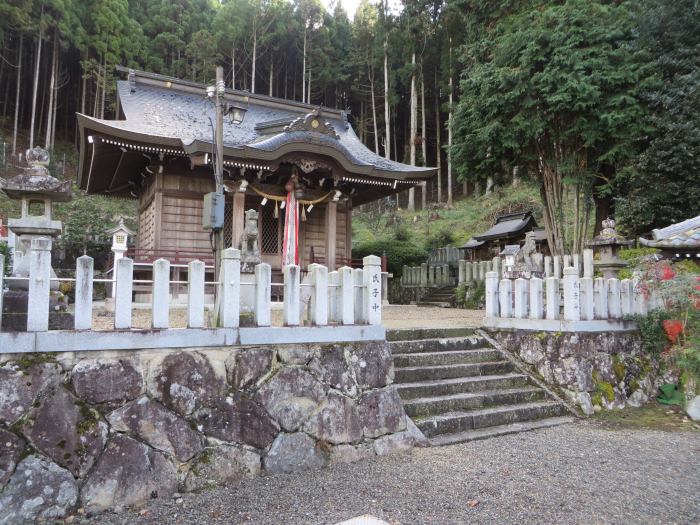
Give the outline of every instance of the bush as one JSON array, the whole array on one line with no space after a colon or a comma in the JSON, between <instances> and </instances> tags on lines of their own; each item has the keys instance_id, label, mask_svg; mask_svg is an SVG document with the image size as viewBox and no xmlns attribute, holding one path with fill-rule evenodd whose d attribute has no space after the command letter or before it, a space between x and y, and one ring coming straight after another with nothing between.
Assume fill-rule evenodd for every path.
<instances>
[{"instance_id":1,"label":"bush","mask_svg":"<svg viewBox=\"0 0 700 525\"><path fill-rule=\"evenodd\" d=\"M429 250L433 250L447 246L453 244L455 240L454 232L451 230L443 229L438 231L426 238L426 248Z\"/></svg>"},{"instance_id":2,"label":"bush","mask_svg":"<svg viewBox=\"0 0 700 525\"><path fill-rule=\"evenodd\" d=\"M394 275L394 278L399 278L402 273L403 265L416 266L426 261L428 255L426 251L416 246L411 242L392 239L387 240L380 240L363 243L354 247L352 254L353 258L360 258L370 255L374 255L381 256L385 254L387 258L387 270Z\"/></svg>"},{"instance_id":3,"label":"bush","mask_svg":"<svg viewBox=\"0 0 700 525\"><path fill-rule=\"evenodd\" d=\"M485 282L481 281L482 282L462 283L456 289L455 303L461 308L470 309L482 309L485 305Z\"/></svg>"}]
</instances>

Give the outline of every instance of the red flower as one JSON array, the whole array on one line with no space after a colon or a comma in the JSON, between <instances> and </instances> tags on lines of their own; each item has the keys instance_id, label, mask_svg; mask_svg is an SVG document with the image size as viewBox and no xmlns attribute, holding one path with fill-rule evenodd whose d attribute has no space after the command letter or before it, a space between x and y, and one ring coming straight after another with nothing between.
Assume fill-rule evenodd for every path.
<instances>
[{"instance_id":1,"label":"red flower","mask_svg":"<svg viewBox=\"0 0 700 525\"><path fill-rule=\"evenodd\" d=\"M670 265L665 265L662 270L662 274L661 279L665 281L672 279L676 275Z\"/></svg>"},{"instance_id":2,"label":"red flower","mask_svg":"<svg viewBox=\"0 0 700 525\"><path fill-rule=\"evenodd\" d=\"M675 344L677 340L679 335L683 332L683 323L679 320L664 320L663 323L664 330L671 343Z\"/></svg>"}]
</instances>

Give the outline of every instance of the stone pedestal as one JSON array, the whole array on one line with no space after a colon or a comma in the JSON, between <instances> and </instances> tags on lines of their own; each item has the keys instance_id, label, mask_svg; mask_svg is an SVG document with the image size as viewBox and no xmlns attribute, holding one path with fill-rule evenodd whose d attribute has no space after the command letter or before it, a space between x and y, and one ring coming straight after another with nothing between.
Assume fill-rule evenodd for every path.
<instances>
[{"instance_id":1,"label":"stone pedestal","mask_svg":"<svg viewBox=\"0 0 700 525\"><path fill-rule=\"evenodd\" d=\"M255 273L245 273L241 272L240 277L241 282L240 293L240 313L251 313L254 311L255 289Z\"/></svg>"},{"instance_id":2,"label":"stone pedestal","mask_svg":"<svg viewBox=\"0 0 700 525\"><path fill-rule=\"evenodd\" d=\"M28 291L22 290L12 290L4 292L3 303L2 324L1 331L10 332L23 332L27 330ZM50 310L49 315L49 330L69 330L73 329L74 321L73 314L66 311L67 305L63 296L51 292L49 306Z\"/></svg>"}]
</instances>

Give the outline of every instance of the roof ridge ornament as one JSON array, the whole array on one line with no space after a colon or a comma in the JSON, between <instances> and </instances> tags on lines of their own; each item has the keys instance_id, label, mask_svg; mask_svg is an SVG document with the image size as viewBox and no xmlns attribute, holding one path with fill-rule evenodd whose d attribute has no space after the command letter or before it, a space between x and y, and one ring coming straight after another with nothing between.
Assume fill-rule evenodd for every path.
<instances>
[{"instance_id":1,"label":"roof ridge ornament","mask_svg":"<svg viewBox=\"0 0 700 525\"><path fill-rule=\"evenodd\" d=\"M285 132L303 131L319 133L327 135L337 140L340 138L331 124L327 121L321 120L322 116L322 108L318 106L318 108L302 117L297 118L284 128Z\"/></svg>"}]
</instances>

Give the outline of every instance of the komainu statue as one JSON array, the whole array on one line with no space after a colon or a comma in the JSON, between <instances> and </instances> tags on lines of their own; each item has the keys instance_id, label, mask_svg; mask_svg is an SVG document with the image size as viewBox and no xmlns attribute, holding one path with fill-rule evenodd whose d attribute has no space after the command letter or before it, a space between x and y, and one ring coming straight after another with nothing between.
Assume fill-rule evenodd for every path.
<instances>
[{"instance_id":1,"label":"komainu statue","mask_svg":"<svg viewBox=\"0 0 700 525\"><path fill-rule=\"evenodd\" d=\"M538 271L538 266L533 259L533 255L536 251L535 235L534 232L527 232L526 235L524 244L518 252L515 259L515 268L521 271Z\"/></svg>"},{"instance_id":2,"label":"komainu statue","mask_svg":"<svg viewBox=\"0 0 700 525\"><path fill-rule=\"evenodd\" d=\"M240 244L242 271L252 271L254 265L261 262L259 244L258 213L255 209L250 209L245 212L245 224L243 233L240 240Z\"/></svg>"}]
</instances>

